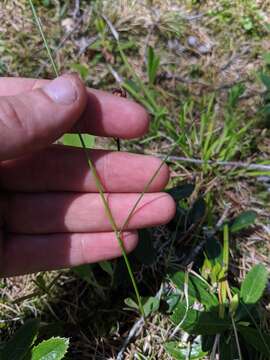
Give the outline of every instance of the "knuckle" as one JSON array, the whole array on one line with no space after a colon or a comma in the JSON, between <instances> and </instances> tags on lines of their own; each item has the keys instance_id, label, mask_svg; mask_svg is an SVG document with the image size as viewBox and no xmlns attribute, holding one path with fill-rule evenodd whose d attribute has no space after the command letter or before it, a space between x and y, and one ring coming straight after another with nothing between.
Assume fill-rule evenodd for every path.
<instances>
[{"instance_id":1,"label":"knuckle","mask_svg":"<svg viewBox=\"0 0 270 360\"><path fill-rule=\"evenodd\" d=\"M9 97L4 98L0 99L0 125L6 128L11 129L22 130L26 130L25 128L27 123L28 122L24 121L24 116L20 116L22 115L18 113L18 105L13 102Z\"/></svg>"}]
</instances>

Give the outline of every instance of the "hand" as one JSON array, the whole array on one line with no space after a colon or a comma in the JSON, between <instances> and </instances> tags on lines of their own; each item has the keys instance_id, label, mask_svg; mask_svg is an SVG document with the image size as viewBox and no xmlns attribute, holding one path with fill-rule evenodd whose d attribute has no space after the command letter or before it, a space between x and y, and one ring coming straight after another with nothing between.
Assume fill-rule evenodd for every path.
<instances>
[{"instance_id":1,"label":"hand","mask_svg":"<svg viewBox=\"0 0 270 360\"><path fill-rule=\"evenodd\" d=\"M0 239L1 243L0 262L1 276L8 276L72 266L113 258L122 255L106 215L92 175L87 165L84 153L81 149L52 144L64 133L80 131L100 136L120 137L128 139L143 135L148 129L148 117L144 110L137 104L102 91L86 89L75 75L65 75L53 81L16 78L0 78ZM160 160L147 156L101 150L88 150L93 161L106 192L107 199L118 226L121 227L142 190L160 164ZM123 235L124 243L127 251L134 249L138 240L136 229L160 224L168 222L174 214L175 208L173 200L166 193L160 193L168 181L168 168L164 164L158 175L151 185L148 193L144 196Z\"/></svg>"}]
</instances>

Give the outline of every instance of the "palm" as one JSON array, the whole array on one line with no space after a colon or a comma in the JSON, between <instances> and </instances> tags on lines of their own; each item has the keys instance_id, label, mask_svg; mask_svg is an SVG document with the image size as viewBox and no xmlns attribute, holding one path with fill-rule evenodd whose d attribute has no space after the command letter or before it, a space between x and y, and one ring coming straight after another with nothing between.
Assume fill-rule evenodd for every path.
<instances>
[{"instance_id":1,"label":"palm","mask_svg":"<svg viewBox=\"0 0 270 360\"><path fill-rule=\"evenodd\" d=\"M80 149L56 145L52 145L46 148L13 160L0 162L0 180L2 195L0 199L0 223L2 230L0 237L2 245L1 271L5 275L10 275L71 266L112 258L120 255L121 253L105 212L92 175L89 169L84 155ZM96 150L89 150L90 154L107 195L108 202L117 224L120 229L145 185L159 166L160 161L155 158L125 153ZM91 115L86 112L81 120L82 130L100 135L130 137L135 136L146 128L142 118L143 114L140 108L125 100L113 97L104 93L93 92L91 96L103 106L102 119L98 125L98 115L92 111ZM124 233L124 239L127 250L133 249L137 241L136 229L159 224L168 221L174 213L174 206L167 194L159 193L168 181L168 169L164 166L157 177L150 186L149 193L144 196ZM124 114L129 110L130 106L133 110L132 116L141 122L141 127L126 126ZM107 107L116 108L118 124L109 122L114 120L114 114ZM29 86L29 80L21 84L17 90L18 92L24 87ZM119 113L119 103L123 108Z\"/></svg>"}]
</instances>

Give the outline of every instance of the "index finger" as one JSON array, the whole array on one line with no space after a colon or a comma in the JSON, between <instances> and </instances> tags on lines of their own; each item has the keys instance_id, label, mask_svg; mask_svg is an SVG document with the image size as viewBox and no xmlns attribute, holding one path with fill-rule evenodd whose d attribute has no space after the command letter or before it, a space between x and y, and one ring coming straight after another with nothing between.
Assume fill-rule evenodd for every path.
<instances>
[{"instance_id":1,"label":"index finger","mask_svg":"<svg viewBox=\"0 0 270 360\"><path fill-rule=\"evenodd\" d=\"M143 135L147 132L149 124L149 118L147 113L143 107L136 103L130 100L116 96L107 92L87 88L88 98L86 109L71 132L78 132L87 133L99 136L112 137L117 137L127 139L139 137ZM0 96L12 96L23 92L27 92L45 85L49 80L21 78L0 78Z\"/></svg>"}]
</instances>

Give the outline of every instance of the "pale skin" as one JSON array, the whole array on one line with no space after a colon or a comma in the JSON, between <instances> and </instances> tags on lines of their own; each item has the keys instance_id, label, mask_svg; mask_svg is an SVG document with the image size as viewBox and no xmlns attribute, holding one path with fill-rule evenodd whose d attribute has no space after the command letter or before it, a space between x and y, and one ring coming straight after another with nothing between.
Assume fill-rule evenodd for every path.
<instances>
[{"instance_id":1,"label":"pale skin","mask_svg":"<svg viewBox=\"0 0 270 360\"><path fill-rule=\"evenodd\" d=\"M53 81L16 78L0 78L0 238L1 242L0 259L1 276L10 276L68 267L110 259L120 256L121 251L106 214L92 174L81 149L52 144L64 133L80 131L98 136L115 137L126 139L137 138L147 132L149 120L145 110L139 105L131 101L100 91L85 88L81 81L74 75L65 75ZM88 150L96 168L118 227L122 226L131 209L144 187L160 165L160 160L153 157L120 152L101 150ZM173 217L175 210L174 202L171 197L162 191L169 179L169 170L164 164L157 176L150 186L147 194L143 197L123 234L123 240L127 252L133 251L138 241L137 229L166 223Z\"/></svg>"}]
</instances>

